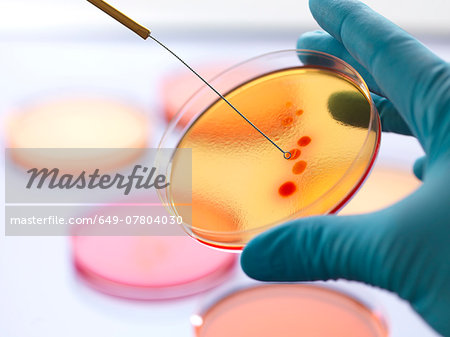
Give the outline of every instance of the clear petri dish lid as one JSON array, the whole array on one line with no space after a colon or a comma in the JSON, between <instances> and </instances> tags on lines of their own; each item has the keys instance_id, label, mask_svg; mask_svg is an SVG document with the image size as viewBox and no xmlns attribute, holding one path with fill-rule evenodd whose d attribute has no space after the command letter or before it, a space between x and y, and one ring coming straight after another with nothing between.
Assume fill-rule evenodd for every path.
<instances>
[{"instance_id":1,"label":"clear petri dish lid","mask_svg":"<svg viewBox=\"0 0 450 337\"><path fill-rule=\"evenodd\" d=\"M160 84L159 91L162 103L162 109L166 120L170 121L175 117L179 110L183 105L196 91L202 87L203 82L182 65L179 65L179 67L166 74ZM228 60L216 61L210 63L195 65L192 67L206 79L212 78L224 70L228 68L233 64ZM184 114L179 124L183 126L189 123L191 116L196 114L195 110Z\"/></svg>"},{"instance_id":2,"label":"clear petri dish lid","mask_svg":"<svg viewBox=\"0 0 450 337\"><path fill-rule=\"evenodd\" d=\"M384 320L378 311L356 298L345 293L327 287L308 284L269 284L241 289L222 298L203 311L190 317L196 337L245 337L249 336L268 337L276 336L291 337L305 336L324 337L388 337L388 329Z\"/></svg>"},{"instance_id":3,"label":"clear petri dish lid","mask_svg":"<svg viewBox=\"0 0 450 337\"><path fill-rule=\"evenodd\" d=\"M124 298L140 300L156 300L182 297L205 291L219 285L231 276L236 262L236 255L211 249L200 244L188 236L131 235L127 236L106 235L109 229L100 226L111 226L106 219L104 225L78 225L73 228L71 237L73 262L79 278L95 289L107 294ZM139 206L135 200L133 208L122 206L107 206L93 210L90 219L94 214L99 218L105 219L109 216L123 219L127 217L140 215L138 213L130 214L130 209L140 209L143 213L145 206ZM146 211L147 215L163 217L169 215Z\"/></svg>"},{"instance_id":4,"label":"clear petri dish lid","mask_svg":"<svg viewBox=\"0 0 450 337\"><path fill-rule=\"evenodd\" d=\"M180 109L189 98L205 84L182 65L179 65L179 69L174 70L166 75L160 85L159 91L161 98L165 119L169 122L176 117ZM212 62L208 62L193 66L193 68L207 80L212 79L235 63L229 57L225 60L216 60ZM185 111L178 122L179 127L184 127L189 123L192 117L196 115L198 111L194 107L190 111ZM241 80L244 74L240 73L236 73L236 78L226 78L230 85L235 85L237 81ZM204 105L208 105L214 102L216 98L215 96L212 101L208 100L212 97L205 97ZM252 71L251 68L246 71Z\"/></svg>"},{"instance_id":5,"label":"clear petri dish lid","mask_svg":"<svg viewBox=\"0 0 450 337\"><path fill-rule=\"evenodd\" d=\"M161 199L172 214L180 215L185 219L183 226L188 233L201 242L220 249L239 250L252 238L263 231L287 221L306 216L335 213L345 205L357 191L369 173L378 152L381 130L379 117L367 87L360 75L350 66L336 57L323 53L305 50L288 50L265 54L241 63L219 75L210 82L218 90L242 113L282 149L291 153L291 158L286 160L282 153L209 89L204 87L191 97L170 124L159 145L160 150L172 149L172 153L156 156L159 172L165 174L171 183L167 189L158 191ZM185 149L192 149L192 156L188 166L184 160ZM192 170L192 183L188 185L184 179L187 168ZM186 195L192 196L190 209L179 206L186 203Z\"/></svg>"}]
</instances>

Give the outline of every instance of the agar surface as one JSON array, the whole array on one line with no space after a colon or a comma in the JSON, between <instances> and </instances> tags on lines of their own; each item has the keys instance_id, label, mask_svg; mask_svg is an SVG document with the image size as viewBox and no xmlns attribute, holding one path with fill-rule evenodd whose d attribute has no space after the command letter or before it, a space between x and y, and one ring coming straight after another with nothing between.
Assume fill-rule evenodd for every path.
<instances>
[{"instance_id":1,"label":"agar surface","mask_svg":"<svg viewBox=\"0 0 450 337\"><path fill-rule=\"evenodd\" d=\"M275 224L296 214L307 215L325 214L336 207L352 190L366 170L376 145L377 136L375 131L365 129L337 120L329 110L329 98L336 93L351 91L365 99L355 84L336 72L320 69L298 67L285 69L258 77L235 88L225 96L271 138L287 150L290 157L281 157L271 144L258 134L223 102L219 100L204 109L179 140L177 149L192 148L192 221L186 223L190 231L203 242L208 242L219 247L237 246L246 241L253 231L271 224ZM183 196L185 184L180 180L184 167L175 152L172 162L170 197L174 205ZM340 186L331 193L326 193L339 182ZM371 111L361 109L362 114ZM359 162L352 166L355 160Z\"/></svg>"}]
</instances>

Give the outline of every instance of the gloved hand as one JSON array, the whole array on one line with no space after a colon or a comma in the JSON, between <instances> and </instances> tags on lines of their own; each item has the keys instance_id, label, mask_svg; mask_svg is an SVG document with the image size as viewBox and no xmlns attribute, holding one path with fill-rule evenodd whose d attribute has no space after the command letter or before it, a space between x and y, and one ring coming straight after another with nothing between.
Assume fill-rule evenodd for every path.
<instances>
[{"instance_id":1,"label":"gloved hand","mask_svg":"<svg viewBox=\"0 0 450 337\"><path fill-rule=\"evenodd\" d=\"M369 214L350 216L321 216L299 219L272 229L253 239L244 250L241 259L242 268L252 278L268 281L305 281L335 279L340 278L359 281L393 291L411 303L412 307L437 331L445 336L450 336L450 66L405 32L360 2L352 0L310 0L310 8L315 19L329 34L322 32L307 33L298 40L298 47L302 49L313 49L333 54L354 66L366 80L373 94L382 122L383 130L405 134L412 134L418 139L426 154L426 158L415 163L415 174L425 181L420 188L403 200L388 208Z\"/></svg>"}]
</instances>

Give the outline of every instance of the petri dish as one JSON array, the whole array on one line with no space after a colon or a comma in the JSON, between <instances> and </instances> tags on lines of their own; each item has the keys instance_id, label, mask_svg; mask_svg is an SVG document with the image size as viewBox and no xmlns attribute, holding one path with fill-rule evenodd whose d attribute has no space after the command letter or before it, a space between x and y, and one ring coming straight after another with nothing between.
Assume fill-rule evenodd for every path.
<instances>
[{"instance_id":1,"label":"petri dish","mask_svg":"<svg viewBox=\"0 0 450 337\"><path fill-rule=\"evenodd\" d=\"M148 117L137 107L114 99L85 95L78 95L46 100L26 107L11 116L7 131L7 146L11 148L28 149L53 149L57 148L106 149L102 151L74 151L69 154L62 151L37 150L23 151L13 151L14 160L19 164L25 167L45 167L54 166L66 172L84 169L95 159L97 168L107 170L128 164L139 156L141 148L146 146L150 131ZM89 155L96 153L94 159Z\"/></svg>"},{"instance_id":2,"label":"petri dish","mask_svg":"<svg viewBox=\"0 0 450 337\"><path fill-rule=\"evenodd\" d=\"M204 311L191 317L196 337L223 337L227 336L240 337L248 336L269 337L275 336L292 337L302 336L321 337L388 337L388 330L379 312L357 299L339 291L324 287L308 284L272 284L247 288L236 292L220 300Z\"/></svg>"},{"instance_id":3,"label":"petri dish","mask_svg":"<svg viewBox=\"0 0 450 337\"><path fill-rule=\"evenodd\" d=\"M185 102L199 89L200 89L204 83L185 68L181 68L166 75L161 82L160 93L165 119L170 122L176 115ZM225 62L217 62L213 64L194 66L194 68L206 79L212 78L233 64L223 61ZM195 110L184 113L179 125L185 126L196 112ZM213 102L205 102L205 104L211 103Z\"/></svg>"},{"instance_id":4,"label":"petri dish","mask_svg":"<svg viewBox=\"0 0 450 337\"><path fill-rule=\"evenodd\" d=\"M174 149L170 156L160 156L157 161L159 170L170 179L171 183L167 189L158 192L171 213L183 216L185 230L196 239L208 245L222 249L239 250L253 237L261 232L286 221L305 216L335 213L345 205L359 188L370 171L378 151L380 139L380 120L366 84L358 73L342 60L324 53L302 50L289 50L270 53L243 62L222 73L211 82L234 106L281 148L291 153L291 158L286 160L282 153L208 88L204 86L188 101L169 125L158 147ZM181 149L192 149L192 183L189 191L182 175L186 168ZM186 194L191 194L191 209L178 206L186 203ZM197 112L183 128L185 113ZM208 100L213 103L205 105Z\"/></svg>"},{"instance_id":5,"label":"petri dish","mask_svg":"<svg viewBox=\"0 0 450 337\"><path fill-rule=\"evenodd\" d=\"M408 170L392 166L379 164L374 166L370 176L365 183L363 188L339 213L343 215L359 214L377 211L390 206L406 197L420 187L422 182L416 178L412 172Z\"/></svg>"},{"instance_id":6,"label":"petri dish","mask_svg":"<svg viewBox=\"0 0 450 337\"><path fill-rule=\"evenodd\" d=\"M219 285L230 277L236 263L236 255L211 249L200 244L188 236L139 236L135 235L123 236L112 236L106 235L108 228L97 228L101 225L97 224L96 228L83 225L75 227L72 232L74 234L71 239L73 260L76 270L83 281L96 290L113 296L138 300L158 300L182 297L205 291ZM96 209L92 214L107 217L109 213L124 219L130 215L130 208L110 206ZM104 227L112 225L105 223Z\"/></svg>"}]
</instances>

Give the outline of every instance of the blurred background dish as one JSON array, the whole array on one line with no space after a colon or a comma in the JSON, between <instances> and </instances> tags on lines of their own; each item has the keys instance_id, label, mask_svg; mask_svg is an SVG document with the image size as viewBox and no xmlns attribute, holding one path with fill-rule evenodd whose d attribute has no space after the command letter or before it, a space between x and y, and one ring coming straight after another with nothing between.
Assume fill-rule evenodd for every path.
<instances>
[{"instance_id":1,"label":"blurred background dish","mask_svg":"<svg viewBox=\"0 0 450 337\"><path fill-rule=\"evenodd\" d=\"M104 223L77 225L72 230L72 250L73 262L79 274L88 285L102 292L119 297L141 300L154 300L169 299L191 295L211 289L230 279L236 260L236 255L211 249L204 246L182 233L176 236L162 236L138 235L138 229L134 232L129 231L130 235L126 236L115 235L110 227L115 225L107 220ZM155 191L149 191L145 198L137 199L127 204L109 205L92 209L90 213L108 220L108 216L124 220L128 216L142 216L163 217L169 215L162 206L155 206L148 202L158 203ZM146 226L152 225L146 224L141 226L143 234Z\"/></svg>"},{"instance_id":2,"label":"blurred background dish","mask_svg":"<svg viewBox=\"0 0 450 337\"><path fill-rule=\"evenodd\" d=\"M308 284L271 284L262 286L250 287L239 290L219 300L203 312L191 318L197 337L220 337L233 336L237 337L256 336L264 337L277 336L292 337L301 335L310 336L359 337L387 337L389 333L384 321L379 312L356 299L346 294L330 288L315 286Z\"/></svg>"},{"instance_id":3,"label":"blurred background dish","mask_svg":"<svg viewBox=\"0 0 450 337\"><path fill-rule=\"evenodd\" d=\"M65 172L76 172L92 167L91 162L96 162L94 169L109 170L128 164L139 156L139 150L147 146L150 130L150 121L148 117L141 109L113 98L95 97L88 93L77 97L63 98L49 99L29 106L9 115L9 120L6 127L6 146L12 148L41 148L45 149L62 148L87 148L100 149L95 154L96 158L91 158L89 153L52 151L13 151L15 161L26 168L33 167L41 168L46 167L56 167ZM124 148L137 150L120 150Z\"/></svg>"},{"instance_id":4,"label":"blurred background dish","mask_svg":"<svg viewBox=\"0 0 450 337\"><path fill-rule=\"evenodd\" d=\"M81 277L91 286L98 290L111 295L132 299L143 300L154 300L169 299L187 296L202 292L215 287L229 279L236 258L234 254L217 251L205 247L186 236L75 236L72 240L74 263Z\"/></svg>"},{"instance_id":5,"label":"blurred background dish","mask_svg":"<svg viewBox=\"0 0 450 337\"><path fill-rule=\"evenodd\" d=\"M406 170L387 165L387 163L381 163L374 168L364 186L346 206L340 211L339 215L345 215L365 213L379 210L389 206L399 201L416 190L422 184L412 173Z\"/></svg>"}]
</instances>

